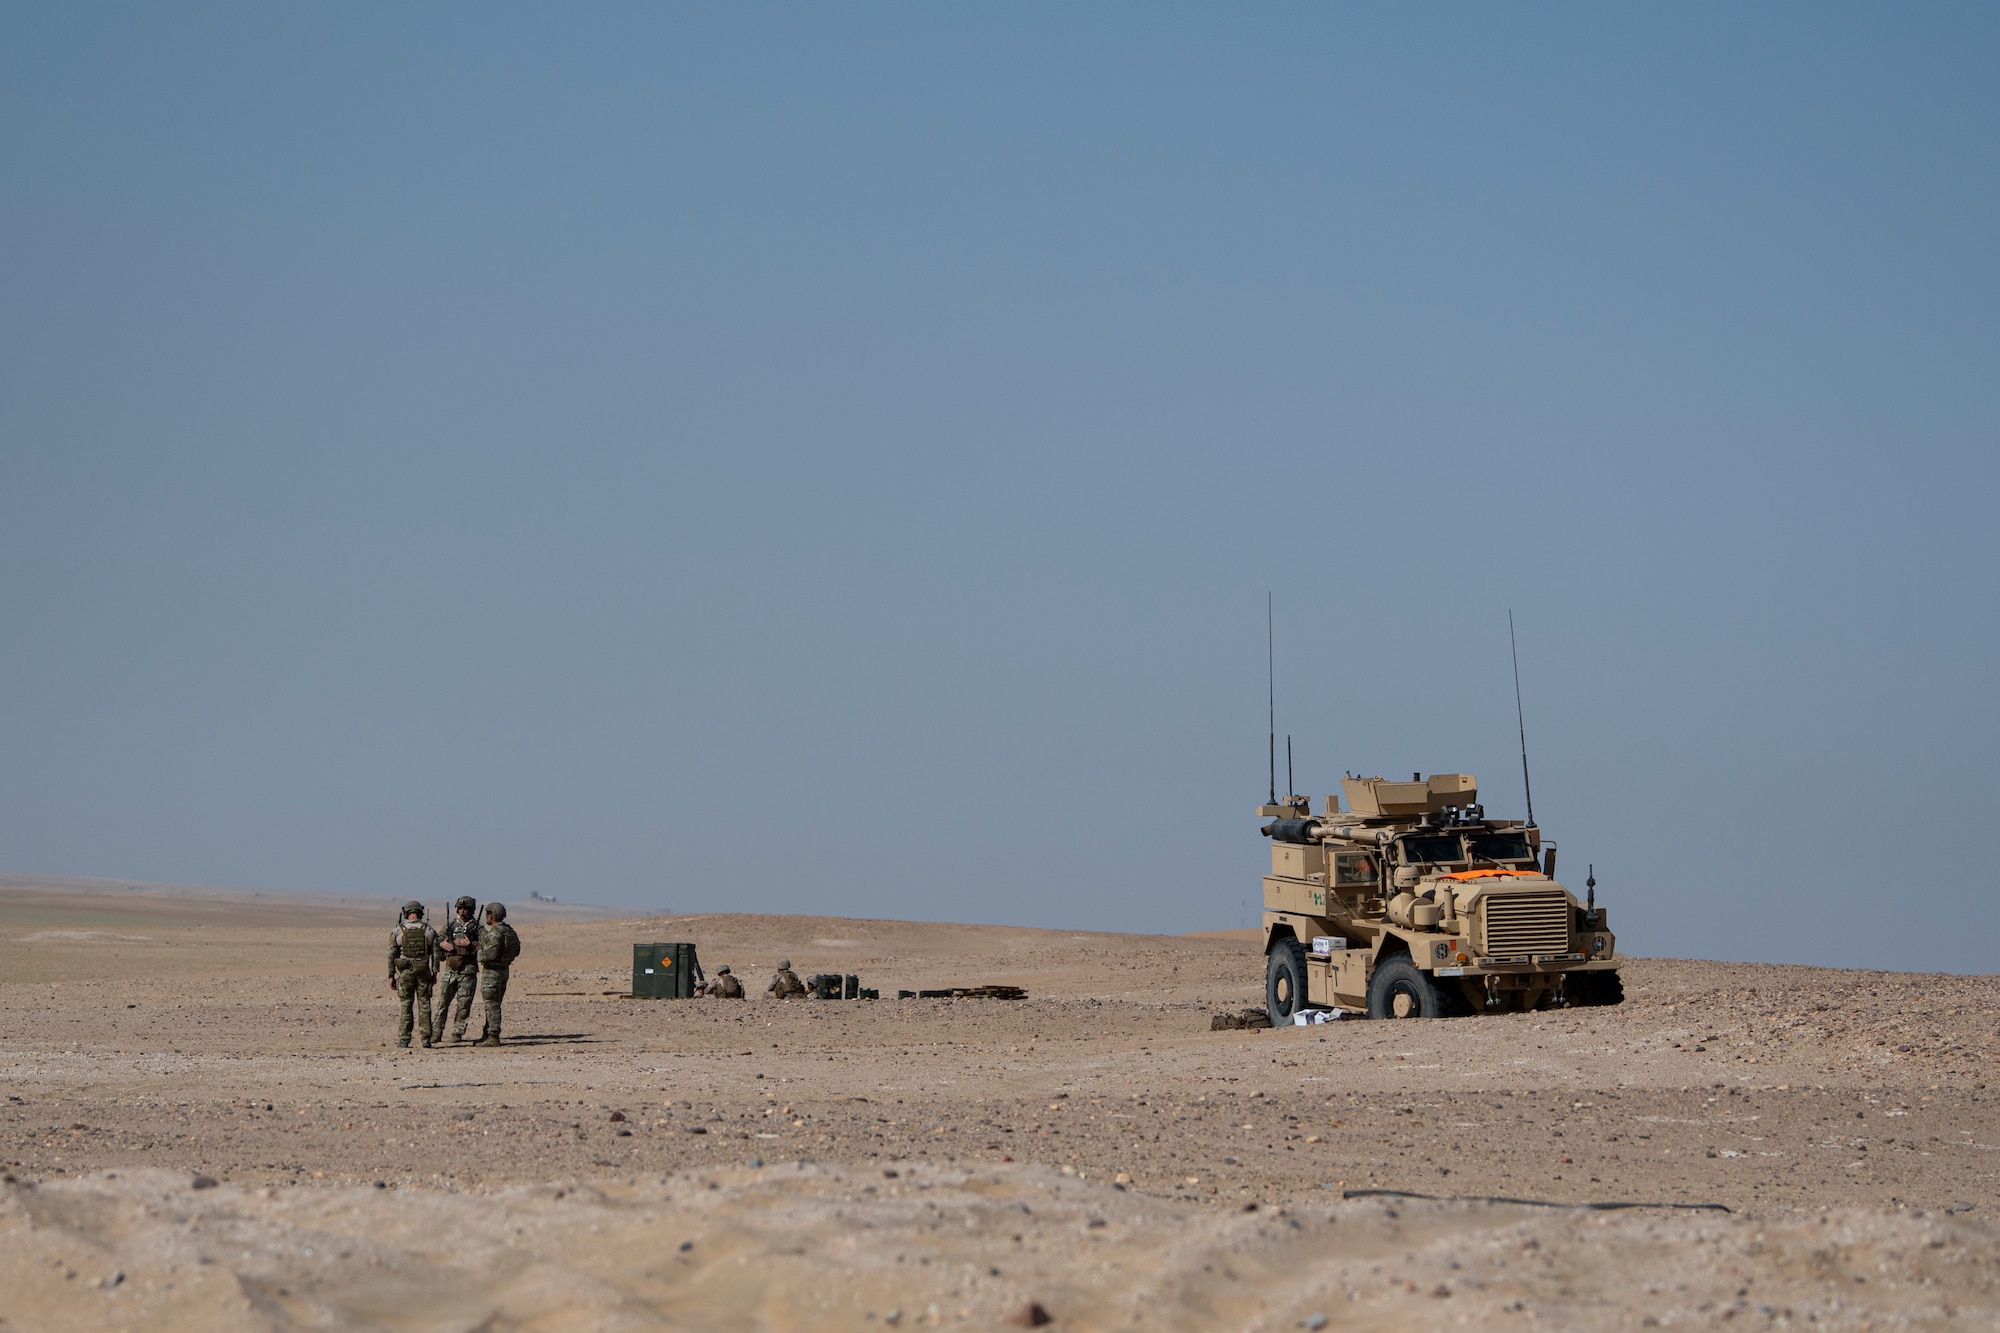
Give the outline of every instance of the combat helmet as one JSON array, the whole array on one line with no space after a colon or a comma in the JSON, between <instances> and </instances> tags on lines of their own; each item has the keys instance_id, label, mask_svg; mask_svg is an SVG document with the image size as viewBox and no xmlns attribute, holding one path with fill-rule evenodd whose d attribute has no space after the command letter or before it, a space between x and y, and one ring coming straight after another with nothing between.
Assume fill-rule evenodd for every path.
<instances>
[{"instance_id":1,"label":"combat helmet","mask_svg":"<svg viewBox=\"0 0 2000 1333\"><path fill-rule=\"evenodd\" d=\"M727 974L731 974L731 967L728 965L723 965L718 968L718 975Z\"/></svg>"},{"instance_id":2,"label":"combat helmet","mask_svg":"<svg viewBox=\"0 0 2000 1333\"><path fill-rule=\"evenodd\" d=\"M402 905L398 915L400 920L407 917L413 912L421 916L425 915L425 908L419 900L411 900Z\"/></svg>"},{"instance_id":3,"label":"combat helmet","mask_svg":"<svg viewBox=\"0 0 2000 1333\"><path fill-rule=\"evenodd\" d=\"M787 958L782 958L777 961L777 968L781 971L787 971L791 969L791 961Z\"/></svg>"},{"instance_id":4,"label":"combat helmet","mask_svg":"<svg viewBox=\"0 0 2000 1333\"><path fill-rule=\"evenodd\" d=\"M476 899L470 895L462 895L454 901L454 909L467 909L476 910L478 905Z\"/></svg>"},{"instance_id":5,"label":"combat helmet","mask_svg":"<svg viewBox=\"0 0 2000 1333\"><path fill-rule=\"evenodd\" d=\"M487 903L485 907L485 913L497 922L505 920L507 912L504 904L496 901Z\"/></svg>"}]
</instances>

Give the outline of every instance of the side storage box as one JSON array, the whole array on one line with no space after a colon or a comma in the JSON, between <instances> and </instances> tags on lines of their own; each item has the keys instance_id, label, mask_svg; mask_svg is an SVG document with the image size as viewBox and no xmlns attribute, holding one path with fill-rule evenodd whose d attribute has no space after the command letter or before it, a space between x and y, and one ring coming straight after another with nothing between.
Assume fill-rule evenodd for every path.
<instances>
[{"instance_id":1,"label":"side storage box","mask_svg":"<svg viewBox=\"0 0 2000 1333\"><path fill-rule=\"evenodd\" d=\"M1317 844L1272 843L1272 875L1296 879L1305 879L1313 875L1325 876L1327 858L1325 846Z\"/></svg>"},{"instance_id":2,"label":"side storage box","mask_svg":"<svg viewBox=\"0 0 2000 1333\"><path fill-rule=\"evenodd\" d=\"M689 942L634 944L632 991L633 998L691 998L694 994L698 969L695 945Z\"/></svg>"},{"instance_id":3,"label":"side storage box","mask_svg":"<svg viewBox=\"0 0 2000 1333\"><path fill-rule=\"evenodd\" d=\"M1365 1008L1370 957L1366 952L1357 950L1334 950L1327 954L1312 954L1307 957L1307 999L1309 1003L1328 1007Z\"/></svg>"}]
</instances>

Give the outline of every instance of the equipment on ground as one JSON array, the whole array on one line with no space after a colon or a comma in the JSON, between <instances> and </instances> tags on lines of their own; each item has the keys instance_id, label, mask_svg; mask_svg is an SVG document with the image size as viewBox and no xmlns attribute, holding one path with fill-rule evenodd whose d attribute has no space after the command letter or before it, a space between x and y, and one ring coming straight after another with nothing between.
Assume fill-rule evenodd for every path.
<instances>
[{"instance_id":1,"label":"equipment on ground","mask_svg":"<svg viewBox=\"0 0 2000 1333\"><path fill-rule=\"evenodd\" d=\"M634 944L632 998L693 998L698 986L707 984L697 958L695 944L687 942Z\"/></svg>"},{"instance_id":2,"label":"equipment on ground","mask_svg":"<svg viewBox=\"0 0 2000 1333\"><path fill-rule=\"evenodd\" d=\"M1024 1000L1029 995L1025 989L1009 985L982 985L973 987L940 988L898 991L898 999L922 998L927 999L985 999Z\"/></svg>"},{"instance_id":3,"label":"equipment on ground","mask_svg":"<svg viewBox=\"0 0 2000 1333\"><path fill-rule=\"evenodd\" d=\"M803 980L811 997L823 1000L842 1000L879 999L879 989L861 987L859 975L826 973L809 975Z\"/></svg>"}]
</instances>

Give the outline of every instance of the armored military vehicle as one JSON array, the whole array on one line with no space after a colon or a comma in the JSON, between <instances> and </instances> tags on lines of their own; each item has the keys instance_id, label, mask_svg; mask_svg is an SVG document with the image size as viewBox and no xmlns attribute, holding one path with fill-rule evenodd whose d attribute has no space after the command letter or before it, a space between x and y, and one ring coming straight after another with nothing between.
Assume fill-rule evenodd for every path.
<instances>
[{"instance_id":1,"label":"armored military vehicle","mask_svg":"<svg viewBox=\"0 0 2000 1333\"><path fill-rule=\"evenodd\" d=\"M1272 871L1263 881L1268 1010L1273 1024L1290 1025L1301 1011L1332 1008L1379 1018L1440 1017L1549 1007L1618 1004L1623 997L1613 934L1595 898L1594 873L1582 902L1554 878L1557 847L1533 823L1486 818L1473 775L1453 773L1400 781L1348 776L1342 784L1348 810L1332 795L1314 816L1305 797L1291 796L1258 808L1271 843Z\"/></svg>"}]
</instances>

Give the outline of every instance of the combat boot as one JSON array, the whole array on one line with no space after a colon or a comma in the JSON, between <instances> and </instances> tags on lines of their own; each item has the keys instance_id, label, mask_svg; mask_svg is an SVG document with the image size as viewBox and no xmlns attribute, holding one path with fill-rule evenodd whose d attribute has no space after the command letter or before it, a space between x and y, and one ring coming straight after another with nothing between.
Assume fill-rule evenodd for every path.
<instances>
[{"instance_id":1,"label":"combat boot","mask_svg":"<svg viewBox=\"0 0 2000 1333\"><path fill-rule=\"evenodd\" d=\"M432 1048L435 1044L432 1038L426 1037L421 1040L422 1047L426 1049Z\"/></svg>"},{"instance_id":2,"label":"combat boot","mask_svg":"<svg viewBox=\"0 0 2000 1333\"><path fill-rule=\"evenodd\" d=\"M410 1041L407 1039L401 1039L396 1044L399 1049L408 1049L410 1046Z\"/></svg>"},{"instance_id":3,"label":"combat boot","mask_svg":"<svg viewBox=\"0 0 2000 1333\"><path fill-rule=\"evenodd\" d=\"M483 1036L474 1044L479 1046L496 1047L501 1045L500 1038L496 1035L490 1033Z\"/></svg>"}]
</instances>

